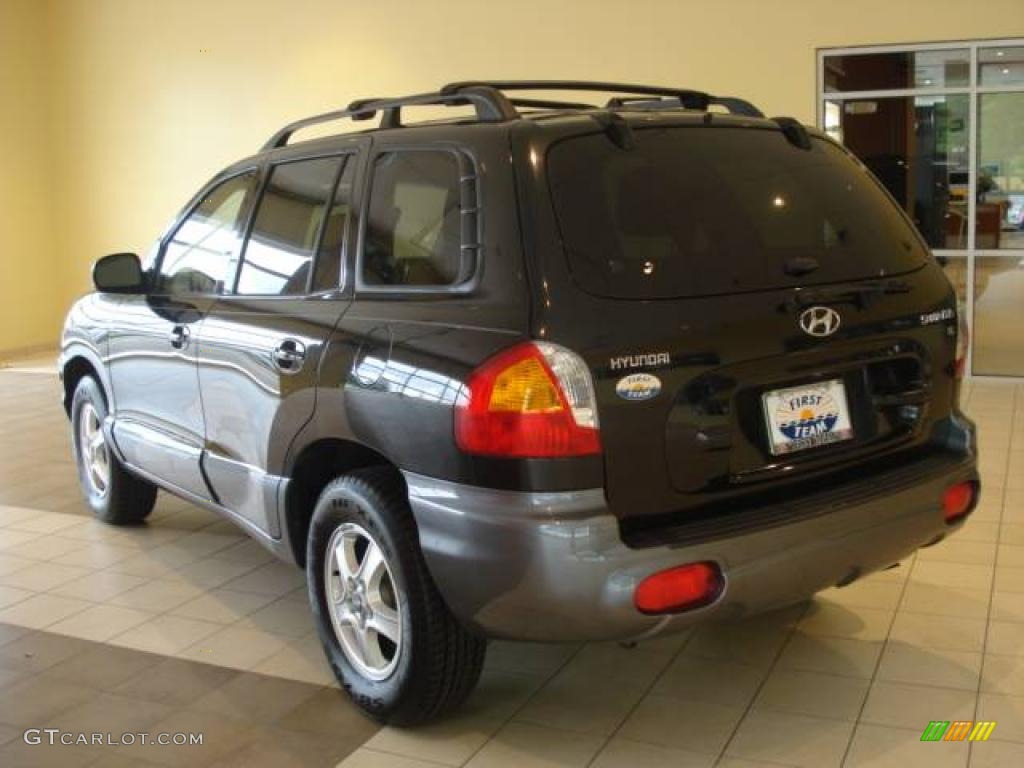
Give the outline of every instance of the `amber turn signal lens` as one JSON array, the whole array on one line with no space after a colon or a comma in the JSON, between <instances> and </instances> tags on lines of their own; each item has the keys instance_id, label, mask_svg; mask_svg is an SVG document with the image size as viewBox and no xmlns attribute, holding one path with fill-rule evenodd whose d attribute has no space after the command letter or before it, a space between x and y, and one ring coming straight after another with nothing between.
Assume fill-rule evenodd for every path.
<instances>
[{"instance_id":1,"label":"amber turn signal lens","mask_svg":"<svg viewBox=\"0 0 1024 768\"><path fill-rule=\"evenodd\" d=\"M714 562L700 562L675 567L655 573L641 581L634 591L634 604L639 611L646 614L658 614L677 613L710 604L722 593L724 581L720 568Z\"/></svg>"},{"instance_id":2,"label":"amber turn signal lens","mask_svg":"<svg viewBox=\"0 0 1024 768\"><path fill-rule=\"evenodd\" d=\"M515 345L497 354L471 373L457 405L455 416L455 436L458 445L465 453L513 458L555 458L597 455L601 450L593 385L585 362L570 350L543 342L528 342Z\"/></svg>"}]
</instances>

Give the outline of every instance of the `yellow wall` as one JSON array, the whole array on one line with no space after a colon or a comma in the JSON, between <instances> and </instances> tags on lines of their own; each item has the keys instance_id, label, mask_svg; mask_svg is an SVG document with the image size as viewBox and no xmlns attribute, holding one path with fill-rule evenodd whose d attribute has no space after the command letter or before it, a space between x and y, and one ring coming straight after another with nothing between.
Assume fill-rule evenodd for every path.
<instances>
[{"instance_id":1,"label":"yellow wall","mask_svg":"<svg viewBox=\"0 0 1024 768\"><path fill-rule=\"evenodd\" d=\"M56 338L67 288L56 262L48 206L51 199L51 163L47 134L49 123L48 80L51 67L47 51L47 17L45 4L27 0L0 0L0 155L3 159L0 169L0 350L22 349L52 342Z\"/></svg>"},{"instance_id":2,"label":"yellow wall","mask_svg":"<svg viewBox=\"0 0 1024 768\"><path fill-rule=\"evenodd\" d=\"M427 90L449 80L472 78L570 78L613 79L678 84L751 98L771 114L787 114L814 121L815 47L1024 35L1023 0L988 0L972 8L962 0L725 0L718 2L683 0L528 0L496 2L485 0L172 0L51 0L48 32L52 51L48 105L54 117L50 133L56 152L50 178L61 225L55 228L55 246L64 280L63 305L88 286L88 265L97 255L114 250L144 250L185 200L220 167L253 151L281 124L297 117L340 106L357 97ZM21 345L41 334L21 323L20 336L0 336L0 345ZM32 61L32 47L20 44L12 55ZM44 303L47 333L54 329L53 306Z\"/></svg>"}]
</instances>

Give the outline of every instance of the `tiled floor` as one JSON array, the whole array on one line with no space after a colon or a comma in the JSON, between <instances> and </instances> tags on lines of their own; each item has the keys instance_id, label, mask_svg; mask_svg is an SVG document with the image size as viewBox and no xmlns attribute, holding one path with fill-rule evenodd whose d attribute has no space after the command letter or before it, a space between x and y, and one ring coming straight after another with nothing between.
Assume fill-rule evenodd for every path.
<instances>
[{"instance_id":1,"label":"tiled floor","mask_svg":"<svg viewBox=\"0 0 1024 768\"><path fill-rule=\"evenodd\" d=\"M980 424L985 500L961 534L886 571L800 606L736 624L712 626L627 649L613 645L559 646L492 643L483 683L462 712L443 723L408 731L377 727L360 717L341 695L326 668L306 610L302 574L276 562L223 521L163 494L146 527L118 530L91 521L79 499L56 382L45 362L0 370L0 745L0 765L105 765L126 764L334 765L350 768L549 766L637 767L654 766L1024 766L1024 387L980 381L965 388L967 408ZM26 727L109 732L204 731L204 747L27 746L21 736ZM930 720L996 720L987 743L921 743L920 735Z\"/></svg>"}]
</instances>

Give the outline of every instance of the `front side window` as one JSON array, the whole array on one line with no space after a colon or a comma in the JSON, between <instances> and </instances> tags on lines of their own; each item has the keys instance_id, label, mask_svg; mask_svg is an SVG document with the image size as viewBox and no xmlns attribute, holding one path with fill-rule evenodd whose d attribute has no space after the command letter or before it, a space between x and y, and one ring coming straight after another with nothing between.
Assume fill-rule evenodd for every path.
<instances>
[{"instance_id":1,"label":"front side window","mask_svg":"<svg viewBox=\"0 0 1024 768\"><path fill-rule=\"evenodd\" d=\"M468 266L462 260L460 181L459 165L454 154L442 151L400 151L381 154L375 162L363 247L362 278L367 285L390 286L446 286L465 281Z\"/></svg>"},{"instance_id":2,"label":"front side window","mask_svg":"<svg viewBox=\"0 0 1024 768\"><path fill-rule=\"evenodd\" d=\"M158 293L177 295L205 295L222 293L225 283L232 278L240 249L240 235L241 219L247 198L253 191L257 176L254 170L226 180L211 190L180 225L166 245L157 279L156 289Z\"/></svg>"},{"instance_id":3,"label":"front side window","mask_svg":"<svg viewBox=\"0 0 1024 768\"><path fill-rule=\"evenodd\" d=\"M259 203L252 228L246 245L236 293L249 295L296 295L306 293L313 259L321 234L329 202L344 158L336 156L284 163L274 167Z\"/></svg>"}]
</instances>

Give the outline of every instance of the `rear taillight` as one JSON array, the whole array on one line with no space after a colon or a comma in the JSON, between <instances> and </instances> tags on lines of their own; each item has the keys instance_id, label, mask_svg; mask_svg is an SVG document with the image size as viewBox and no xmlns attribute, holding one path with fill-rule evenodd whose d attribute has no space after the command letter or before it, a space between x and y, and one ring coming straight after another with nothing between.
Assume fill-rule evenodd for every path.
<instances>
[{"instance_id":1,"label":"rear taillight","mask_svg":"<svg viewBox=\"0 0 1024 768\"><path fill-rule=\"evenodd\" d=\"M470 375L457 403L455 417L455 437L460 450L473 454L522 458L568 457L598 454L601 450L594 390L589 371L581 358L570 350L545 342L527 342L519 344L492 357Z\"/></svg>"},{"instance_id":2,"label":"rear taillight","mask_svg":"<svg viewBox=\"0 0 1024 768\"><path fill-rule=\"evenodd\" d=\"M944 516L947 523L955 523L967 515L974 508L977 492L975 483L968 481L948 487L943 496L943 506Z\"/></svg>"},{"instance_id":3,"label":"rear taillight","mask_svg":"<svg viewBox=\"0 0 1024 768\"><path fill-rule=\"evenodd\" d=\"M677 613L710 604L722 593L724 582L720 568L714 562L698 562L671 568L656 573L642 580L634 592L634 604L639 611L646 614L656 614Z\"/></svg>"},{"instance_id":4,"label":"rear taillight","mask_svg":"<svg viewBox=\"0 0 1024 768\"><path fill-rule=\"evenodd\" d=\"M969 342L969 331L966 319L966 314L962 305L960 305L957 312L958 322L958 329L953 367L954 378L959 379L963 378L966 370L967 358L967 353Z\"/></svg>"}]
</instances>

